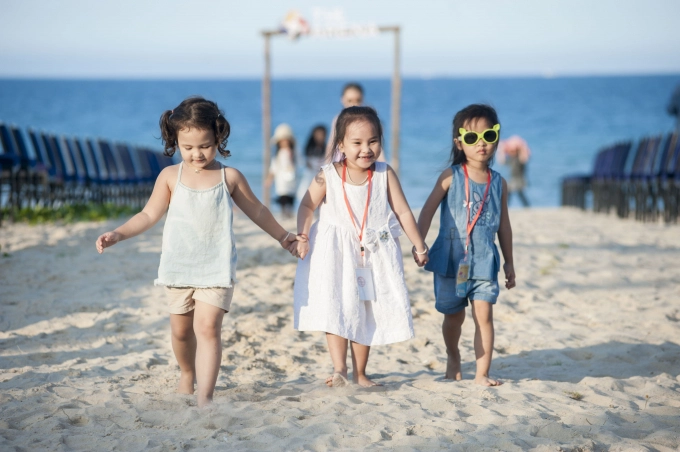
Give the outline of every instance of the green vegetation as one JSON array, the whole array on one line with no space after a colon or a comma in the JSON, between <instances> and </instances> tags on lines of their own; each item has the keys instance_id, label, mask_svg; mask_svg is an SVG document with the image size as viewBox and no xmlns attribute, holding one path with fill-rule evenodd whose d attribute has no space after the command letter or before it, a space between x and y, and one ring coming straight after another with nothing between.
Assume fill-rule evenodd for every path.
<instances>
[{"instance_id":1,"label":"green vegetation","mask_svg":"<svg viewBox=\"0 0 680 452\"><path fill-rule=\"evenodd\" d=\"M583 399L583 395L582 394L578 392L564 391L565 394L570 398L578 401Z\"/></svg>"},{"instance_id":2,"label":"green vegetation","mask_svg":"<svg viewBox=\"0 0 680 452\"><path fill-rule=\"evenodd\" d=\"M14 212L14 219L18 222L25 222L33 225L58 221L69 223L80 221L100 221L125 216L129 216L139 212L139 209L128 206L112 204L113 203L99 204L90 203L88 204L76 204L64 205L56 208L50 207L26 207ZM3 222L8 220L12 217L9 209L3 209Z\"/></svg>"}]
</instances>

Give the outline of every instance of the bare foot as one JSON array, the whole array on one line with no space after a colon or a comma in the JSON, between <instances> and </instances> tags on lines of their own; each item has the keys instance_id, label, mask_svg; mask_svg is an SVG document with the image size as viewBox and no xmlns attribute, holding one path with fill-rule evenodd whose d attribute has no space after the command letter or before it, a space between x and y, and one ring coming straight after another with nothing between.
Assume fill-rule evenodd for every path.
<instances>
[{"instance_id":1,"label":"bare foot","mask_svg":"<svg viewBox=\"0 0 680 452\"><path fill-rule=\"evenodd\" d=\"M461 366L461 362L460 353L457 351L453 353L447 353L447 364L446 373L444 378L446 379L459 381L462 380Z\"/></svg>"},{"instance_id":2,"label":"bare foot","mask_svg":"<svg viewBox=\"0 0 680 452\"><path fill-rule=\"evenodd\" d=\"M197 406L200 408L206 408L210 406L213 402L212 397L208 398L209 397L201 396L199 395L197 399Z\"/></svg>"},{"instance_id":3,"label":"bare foot","mask_svg":"<svg viewBox=\"0 0 680 452\"><path fill-rule=\"evenodd\" d=\"M495 380L490 378L487 376L477 376L474 380L476 384L484 386L499 386L503 384L503 382L499 380Z\"/></svg>"},{"instance_id":4,"label":"bare foot","mask_svg":"<svg viewBox=\"0 0 680 452\"><path fill-rule=\"evenodd\" d=\"M344 387L350 385L347 379L347 375L336 371L333 375L329 376L326 380L326 385L330 387Z\"/></svg>"},{"instance_id":5,"label":"bare foot","mask_svg":"<svg viewBox=\"0 0 680 452\"><path fill-rule=\"evenodd\" d=\"M357 377L357 379L353 382L355 383L362 387L363 387L383 386L382 385L381 383L374 382L364 375Z\"/></svg>"},{"instance_id":6,"label":"bare foot","mask_svg":"<svg viewBox=\"0 0 680 452\"><path fill-rule=\"evenodd\" d=\"M192 375L181 373L179 383L176 392L180 394L194 394L194 387L195 379L194 375Z\"/></svg>"}]
</instances>

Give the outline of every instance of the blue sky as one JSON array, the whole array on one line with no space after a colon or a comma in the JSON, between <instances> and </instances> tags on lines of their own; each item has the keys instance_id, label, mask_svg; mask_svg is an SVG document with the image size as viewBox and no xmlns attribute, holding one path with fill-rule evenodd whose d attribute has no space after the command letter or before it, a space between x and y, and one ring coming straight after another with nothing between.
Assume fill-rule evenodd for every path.
<instances>
[{"instance_id":1,"label":"blue sky","mask_svg":"<svg viewBox=\"0 0 680 452\"><path fill-rule=\"evenodd\" d=\"M314 8L342 8L347 22L357 24L398 25L402 27L402 71L409 77L519 76L680 73L680 0L514 0L451 1L433 0L411 1L387 0L300 1L132 0L103 1L87 0L0 0L0 77L165 78L241 78L260 77L263 66L261 29L275 28L291 8L312 20ZM392 69L392 37L386 35L370 38L336 39L303 39L294 42L282 37L274 40L272 65L274 77L300 77L389 76Z\"/></svg>"}]
</instances>

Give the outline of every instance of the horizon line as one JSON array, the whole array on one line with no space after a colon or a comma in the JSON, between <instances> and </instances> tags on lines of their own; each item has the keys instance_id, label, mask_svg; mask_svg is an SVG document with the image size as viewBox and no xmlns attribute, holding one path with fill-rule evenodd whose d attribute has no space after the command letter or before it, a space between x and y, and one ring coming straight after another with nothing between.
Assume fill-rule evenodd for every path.
<instances>
[{"instance_id":1,"label":"horizon line","mask_svg":"<svg viewBox=\"0 0 680 452\"><path fill-rule=\"evenodd\" d=\"M232 76L211 76L207 77L195 76L169 76L125 75L116 77L92 75L36 75L0 74L0 81L136 81L202 81L206 82L215 81L261 81L263 77L254 75ZM680 76L680 70L676 72L657 72L595 73L569 73L559 74L555 73L515 74L496 75L486 74L455 75L451 74L430 75L402 74L401 80L446 80L485 79L546 79L593 78L644 77L667 77ZM285 76L272 76L271 81L344 81L352 79L389 81L393 78L389 75L380 76L376 75L358 75L352 76L332 75L287 75Z\"/></svg>"}]
</instances>

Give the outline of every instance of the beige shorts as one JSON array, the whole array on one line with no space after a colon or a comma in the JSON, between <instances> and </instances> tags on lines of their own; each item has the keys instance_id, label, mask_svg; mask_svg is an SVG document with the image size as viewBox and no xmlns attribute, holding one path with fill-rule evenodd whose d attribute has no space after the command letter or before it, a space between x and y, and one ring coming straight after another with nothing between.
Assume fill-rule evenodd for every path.
<instances>
[{"instance_id":1,"label":"beige shorts","mask_svg":"<svg viewBox=\"0 0 680 452\"><path fill-rule=\"evenodd\" d=\"M171 314L184 314L194 310L196 300L206 303L224 310L229 311L233 295L234 288L203 288L181 287L165 287L166 292L168 299L168 309Z\"/></svg>"}]
</instances>

